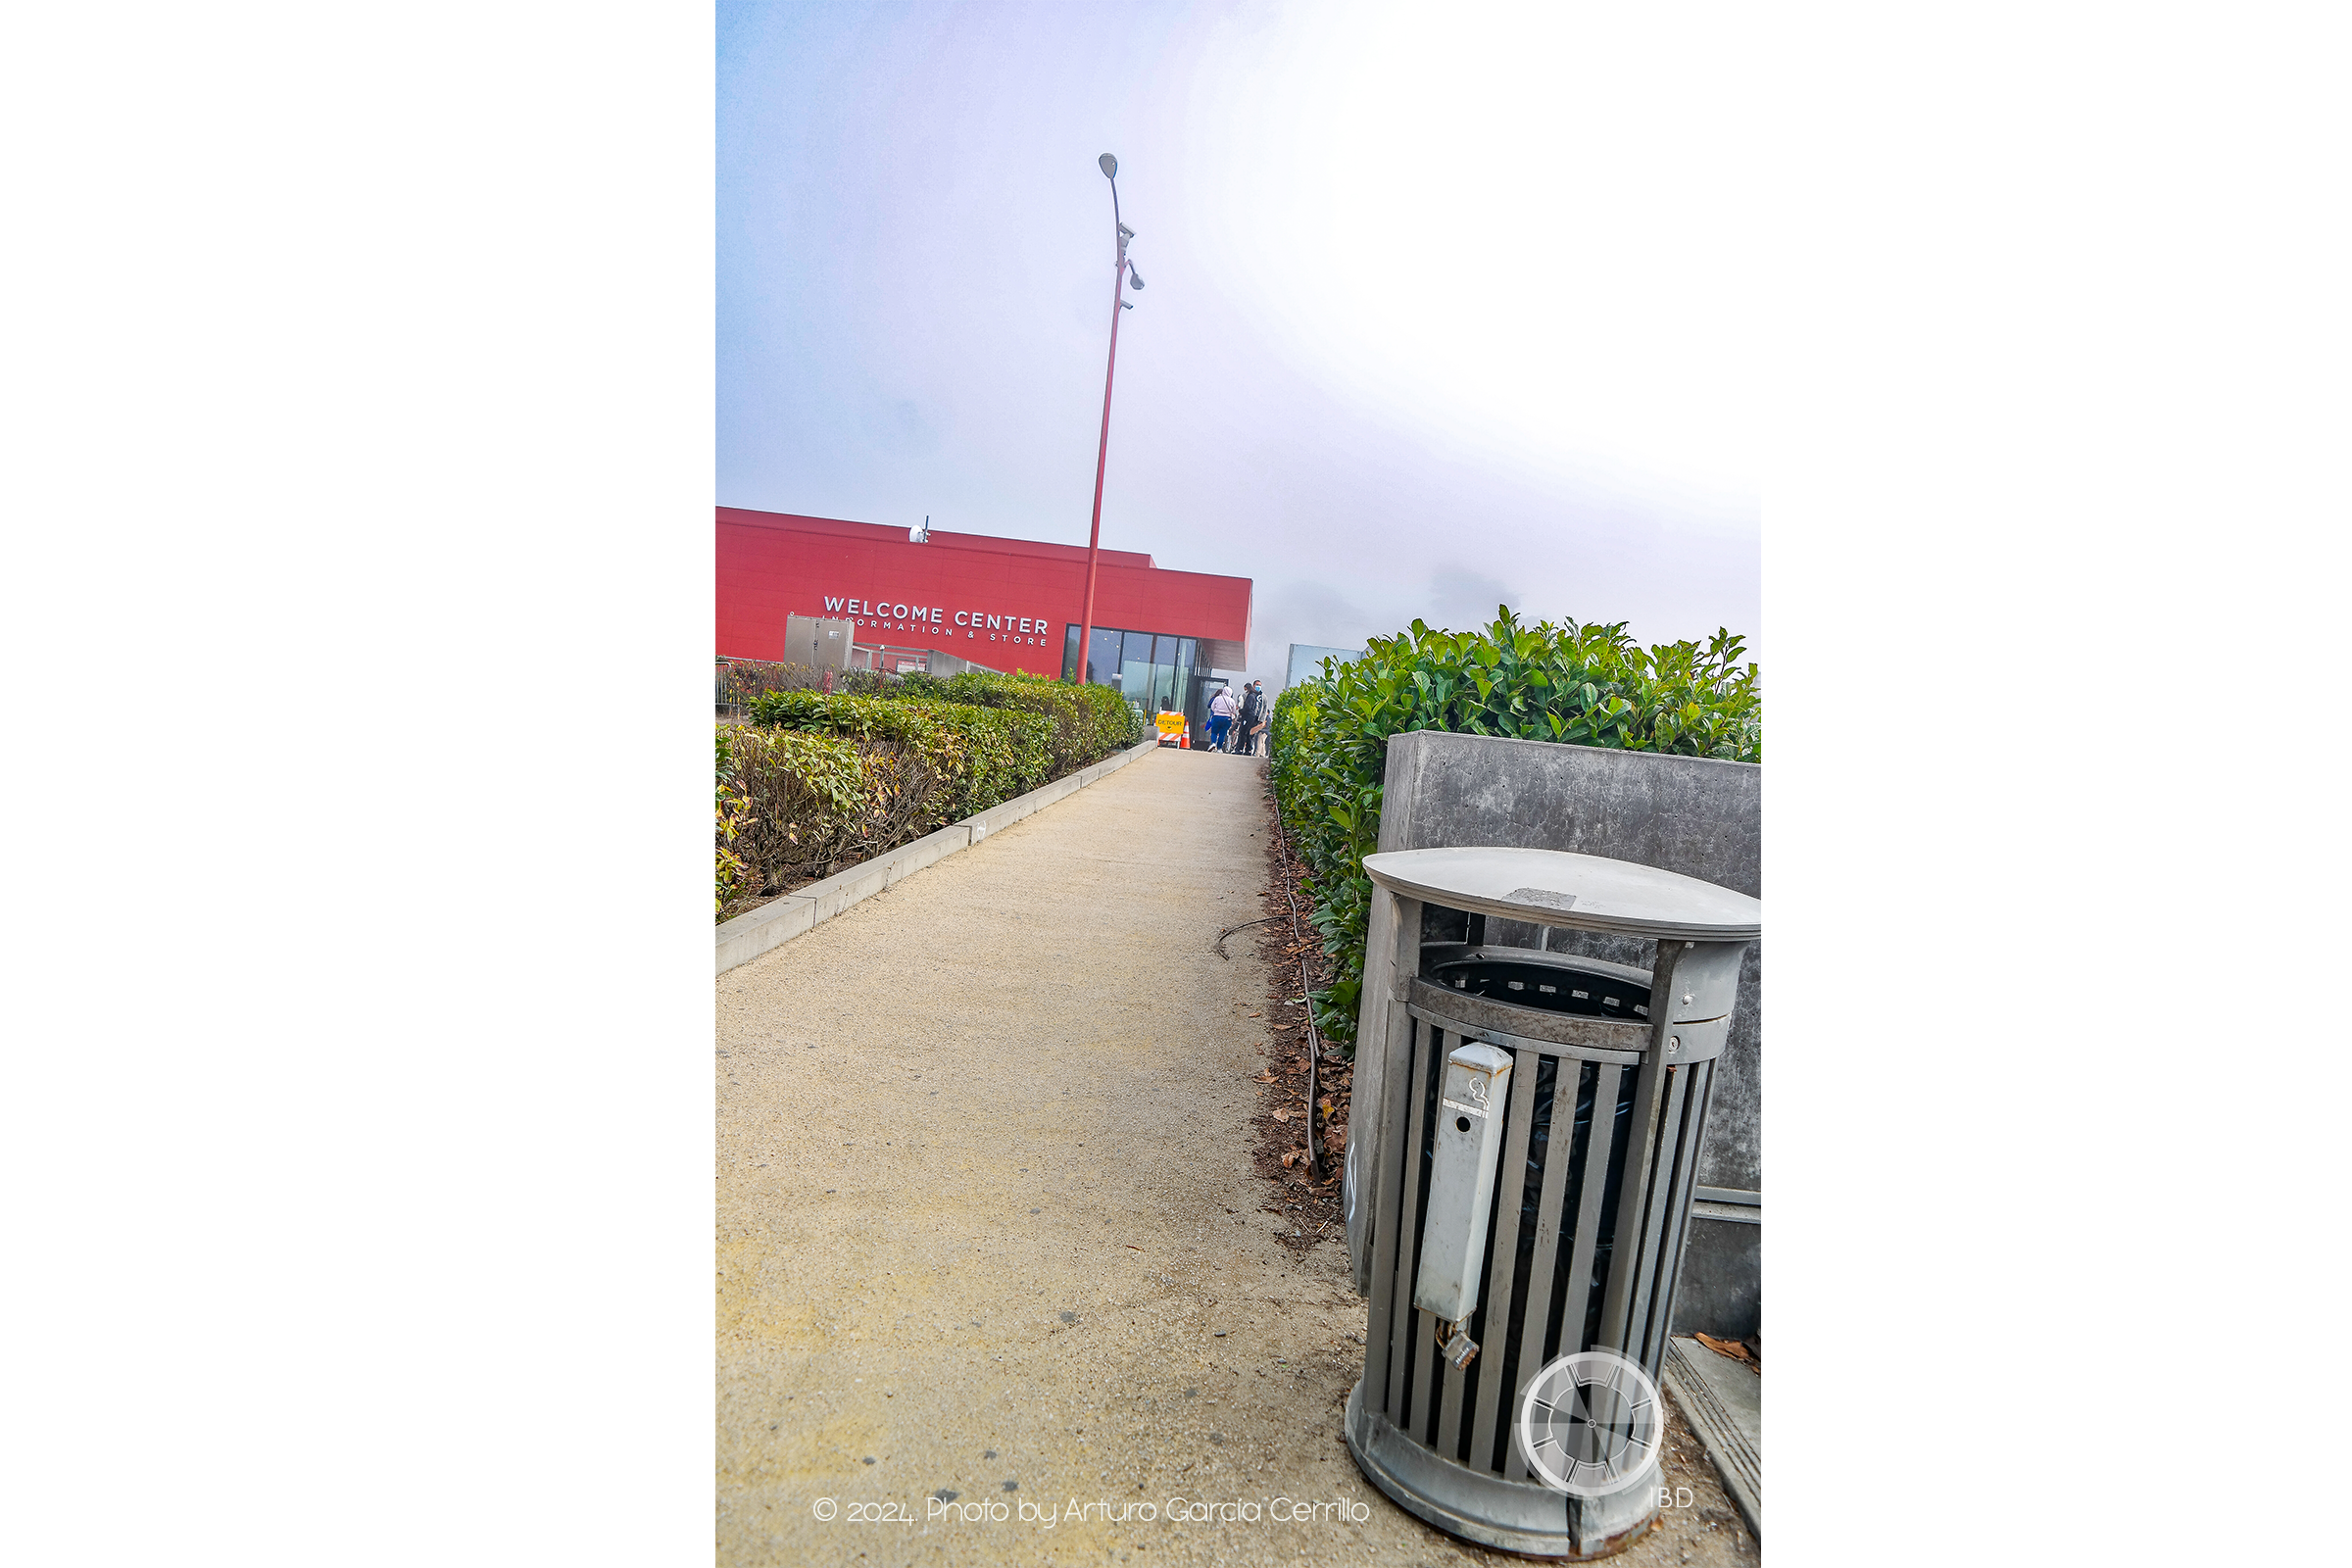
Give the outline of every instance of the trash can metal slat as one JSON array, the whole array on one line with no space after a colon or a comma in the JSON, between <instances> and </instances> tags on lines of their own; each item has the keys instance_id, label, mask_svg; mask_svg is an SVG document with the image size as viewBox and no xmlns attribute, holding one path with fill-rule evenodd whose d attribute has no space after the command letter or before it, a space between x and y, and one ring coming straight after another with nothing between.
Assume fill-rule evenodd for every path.
<instances>
[{"instance_id":1,"label":"trash can metal slat","mask_svg":"<svg viewBox=\"0 0 2352 1568\"><path fill-rule=\"evenodd\" d=\"M1532 1258L1525 1320L1518 1362L1522 1381L1544 1361L1546 1323L1543 1303L1548 1302L1558 1247L1558 1223L1573 1144L1573 1120L1581 1072L1563 1063L1555 1078ZM1527 1463L1514 1443L1509 1453L1510 1479L1525 1479Z\"/></svg>"},{"instance_id":2,"label":"trash can metal slat","mask_svg":"<svg viewBox=\"0 0 2352 1568\"><path fill-rule=\"evenodd\" d=\"M1497 1222L1492 1228L1493 1254L1488 1274L1494 1285L1486 1308L1489 1323L1505 1322L1513 1294L1529 1143L1540 1058L1533 1049L1516 1050L1501 1169L1510 1175L1509 1180L1497 1180ZM1483 1353L1478 1407L1480 1417L1474 1437L1470 1462L1474 1470L1494 1469L1496 1423L1491 1418L1499 1397L1504 1355L1495 1351ZM1495 1312L1494 1301L1502 1303L1502 1313Z\"/></svg>"},{"instance_id":3,"label":"trash can metal slat","mask_svg":"<svg viewBox=\"0 0 2352 1568\"><path fill-rule=\"evenodd\" d=\"M1647 1027L1599 1019L1547 1016L1515 1017L1486 999L1465 996L1415 978L1409 985L1405 1010L1453 1032L1508 1050L1532 1049L1547 1055L1570 1054L1585 1060L1602 1060L1625 1064L1637 1063L1647 1047Z\"/></svg>"},{"instance_id":4,"label":"trash can metal slat","mask_svg":"<svg viewBox=\"0 0 2352 1568\"><path fill-rule=\"evenodd\" d=\"M1432 1313L1417 1309L1410 1321L1414 1332L1411 1337L1413 1397L1407 1413L1411 1426L1419 1429L1424 1442L1434 1446L1438 1388L1436 1370L1440 1360L1434 1336L1437 1320ZM1426 1211L1429 1188L1426 1143L1435 1141L1434 1102L1439 1096L1447 1048L1444 1031L1426 1029L1429 1081L1417 1105L1426 1107L1411 1147L1415 1169L1424 1173L1418 1188L1413 1230L1417 1238L1425 1233L1421 1217ZM1399 1287L1409 1301L1413 1280L1418 1277L1420 1249L1416 1249L1413 1268L1400 1280Z\"/></svg>"},{"instance_id":5,"label":"trash can metal slat","mask_svg":"<svg viewBox=\"0 0 2352 1568\"><path fill-rule=\"evenodd\" d=\"M1431 1032L1426 1026L1412 1027L1412 1066L1402 1085L1409 1097L1407 1130L1400 1148L1402 1178L1395 1227L1398 1235L1397 1255L1394 1279L1395 1301L1402 1306L1401 1316L1391 1325L1390 1408L1400 1428L1410 1419L1410 1390L1407 1380L1412 1336L1419 1314L1411 1307L1412 1282L1417 1271L1420 1237L1421 1146L1424 1123L1424 1063L1431 1054Z\"/></svg>"},{"instance_id":6,"label":"trash can metal slat","mask_svg":"<svg viewBox=\"0 0 2352 1568\"><path fill-rule=\"evenodd\" d=\"M1672 1187L1645 1181L1638 1195L1642 1202L1641 1221L1635 1234L1637 1244L1627 1256L1633 1263L1625 1338L1614 1346L1633 1360L1642 1360L1649 1308L1658 1284L1660 1250ZM1648 1153L1647 1169L1674 1174L1673 1160L1684 1104L1687 1076L1678 1065L1669 1063L1663 1069L1663 1101ZM1627 1190L1633 1191L1634 1173L1629 1167L1626 1180Z\"/></svg>"},{"instance_id":7,"label":"trash can metal slat","mask_svg":"<svg viewBox=\"0 0 2352 1568\"><path fill-rule=\"evenodd\" d=\"M1677 1179L1667 1211L1671 1232L1660 1257L1666 1273L1643 1341L1643 1365L1654 1351L1662 1363L1670 1329L1679 1271L1675 1264L1683 1256L1707 1107L1717 1065L1714 1059L1685 1066L1684 1073L1690 1078L1680 1135L1681 1149L1674 1163Z\"/></svg>"},{"instance_id":8,"label":"trash can metal slat","mask_svg":"<svg viewBox=\"0 0 2352 1568\"><path fill-rule=\"evenodd\" d=\"M1654 1162L1661 1110L1668 1080L1664 1070L1663 1050L1670 1008L1653 1008L1650 1046L1641 1066L1635 1093L1635 1137L1629 1150L1612 1235L1614 1239L1612 1263L1596 1344L1632 1356L1639 1352L1627 1348L1627 1326L1633 1305L1640 1263L1640 1242ZM1660 960L1654 971L1652 999L1670 995L1683 945L1661 944Z\"/></svg>"},{"instance_id":9,"label":"trash can metal slat","mask_svg":"<svg viewBox=\"0 0 2352 1568\"><path fill-rule=\"evenodd\" d=\"M1406 985L1408 1004L1451 1014L1470 1030L1489 1029L1518 1034L1552 1045L1587 1046L1638 1054L1647 1049L1650 1027L1647 1019L1598 1017L1539 1010L1526 1004L1480 996L1414 977ZM1562 974L1601 970L1597 960L1586 964L1564 956L1532 954L1528 956L1553 959L1546 967ZM1652 987L1649 972L1612 964L1608 969L1625 974L1631 983L1642 989ZM1473 957L1493 955L1496 950L1472 950Z\"/></svg>"},{"instance_id":10,"label":"trash can metal slat","mask_svg":"<svg viewBox=\"0 0 2352 1568\"><path fill-rule=\"evenodd\" d=\"M1421 912L1418 900L1379 900L1369 912L1364 993L1376 1005L1364 1021L1375 1037L1359 1041L1354 1073L1354 1111L1350 1118L1344 1197L1352 1280L1359 1295L1374 1295L1373 1284L1387 1260L1375 1256L1384 1238L1371 1233L1370 1216L1380 1205L1374 1197L1390 1169L1389 1154L1402 1139L1401 1122L1381 1112L1395 1098L1386 1092L1393 1064L1409 1054L1409 1042L1402 1032L1410 1025L1400 1009L1386 1009L1386 1001L1397 997L1418 960ZM1385 1373L1374 1392L1385 1393Z\"/></svg>"},{"instance_id":11,"label":"trash can metal slat","mask_svg":"<svg viewBox=\"0 0 2352 1568\"><path fill-rule=\"evenodd\" d=\"M1593 1113L1580 1192L1580 1206L1575 1225L1570 1279L1584 1282L1588 1299L1594 1271L1601 1212L1616 1136L1616 1106L1625 1090L1625 1068L1607 1065L1597 1067ZM1563 1322L1563 1344L1571 1338L1581 1341L1587 1314L1581 1301L1576 1312L1573 1336ZM1533 1370L1522 1363L1523 1381Z\"/></svg>"},{"instance_id":12,"label":"trash can metal slat","mask_svg":"<svg viewBox=\"0 0 2352 1568\"><path fill-rule=\"evenodd\" d=\"M1377 1168L1365 1172L1367 1189L1358 1198L1365 1211L1383 1216L1372 1233L1373 1252L1368 1272L1373 1288L1366 1335L1368 1348L1365 1396L1370 1407L1384 1414L1390 1413L1391 1365L1389 1355L1394 1293L1378 1287L1394 1273L1397 1250L1397 1215L1400 1210L1406 1102L1404 1095L1390 1093L1372 1102L1373 1120L1382 1130L1375 1145ZM1392 1018L1393 1032L1410 1033L1414 1025L1400 1008ZM1414 1047L1408 1038L1404 1045L1407 1061ZM1361 1118L1351 1115L1350 1136Z\"/></svg>"}]
</instances>

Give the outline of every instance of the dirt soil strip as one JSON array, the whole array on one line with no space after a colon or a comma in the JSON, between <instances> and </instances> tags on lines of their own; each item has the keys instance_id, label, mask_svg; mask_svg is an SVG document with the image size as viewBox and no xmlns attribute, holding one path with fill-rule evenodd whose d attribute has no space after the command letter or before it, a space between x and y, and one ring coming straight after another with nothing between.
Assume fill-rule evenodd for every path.
<instances>
[{"instance_id":1,"label":"dirt soil strip","mask_svg":"<svg viewBox=\"0 0 2352 1568\"><path fill-rule=\"evenodd\" d=\"M1313 904L1302 869L1287 858L1267 770L1259 763L1264 818L1265 868L1262 902L1273 922L1253 929L1268 984L1263 1011L1269 1030L1265 1102L1256 1121L1259 1135L1252 1158L1257 1170L1276 1187L1267 1210L1295 1222L1277 1234L1281 1244L1302 1251L1335 1235L1345 1240L1342 1177L1352 1070L1328 1042L1320 1075L1320 1106L1308 1105L1309 1016L1298 987L1302 957L1310 990L1329 985L1332 965L1322 950L1320 932L1306 920ZM1311 1181L1303 1154L1311 1129L1321 1129L1324 1156L1324 1180Z\"/></svg>"},{"instance_id":2,"label":"dirt soil strip","mask_svg":"<svg viewBox=\"0 0 2352 1568\"><path fill-rule=\"evenodd\" d=\"M1200 752L1157 753L716 980L716 1558L722 1563L1449 1563L1510 1560L1455 1543L1389 1503L1354 1468L1339 1437L1343 1401L1360 1374L1365 1317L1330 1208L1288 1210L1252 1161L1278 1090L1255 1081L1284 1047L1268 1028L1275 971L1237 936L1229 961L1210 951L1217 931L1266 912L1268 823L1256 762ZM1752 1562L1754 1553L1698 1446L1676 1428L1667 1477L1692 1499L1618 1562Z\"/></svg>"}]
</instances>

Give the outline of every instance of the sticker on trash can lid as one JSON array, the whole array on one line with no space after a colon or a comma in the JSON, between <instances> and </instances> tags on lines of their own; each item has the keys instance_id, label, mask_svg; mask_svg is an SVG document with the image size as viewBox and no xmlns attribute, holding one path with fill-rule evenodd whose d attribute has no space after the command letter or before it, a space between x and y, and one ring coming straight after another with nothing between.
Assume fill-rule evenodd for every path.
<instances>
[{"instance_id":1,"label":"sticker on trash can lid","mask_svg":"<svg viewBox=\"0 0 2352 1568\"><path fill-rule=\"evenodd\" d=\"M1531 887L1520 887L1512 890L1507 896L1509 901L1564 910L1572 908L1577 901L1575 895L1558 892L1553 890Z\"/></svg>"},{"instance_id":2,"label":"sticker on trash can lid","mask_svg":"<svg viewBox=\"0 0 2352 1568\"><path fill-rule=\"evenodd\" d=\"M1665 1418L1658 1388L1640 1365L1609 1349L1596 1348L1555 1358L1527 1384L1515 1424L1515 1439L1532 1471L1552 1490L1593 1498L1619 1491L1644 1477L1655 1465L1664 1435Z\"/></svg>"}]
</instances>

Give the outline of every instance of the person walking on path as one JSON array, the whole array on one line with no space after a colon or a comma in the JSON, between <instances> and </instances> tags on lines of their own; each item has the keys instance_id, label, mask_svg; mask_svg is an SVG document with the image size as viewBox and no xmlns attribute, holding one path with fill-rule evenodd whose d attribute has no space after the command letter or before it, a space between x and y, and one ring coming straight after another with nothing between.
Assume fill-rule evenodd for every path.
<instances>
[{"instance_id":1,"label":"person walking on path","mask_svg":"<svg viewBox=\"0 0 2352 1568\"><path fill-rule=\"evenodd\" d=\"M1241 738L1238 748L1244 755L1256 756L1260 737L1266 727L1267 711L1261 682L1251 680L1241 705L1239 729Z\"/></svg>"},{"instance_id":2,"label":"person walking on path","mask_svg":"<svg viewBox=\"0 0 2352 1568\"><path fill-rule=\"evenodd\" d=\"M1221 752L1227 750L1227 737L1235 711L1235 704L1229 687L1220 686L1210 700L1208 707L1209 741L1211 749Z\"/></svg>"}]
</instances>

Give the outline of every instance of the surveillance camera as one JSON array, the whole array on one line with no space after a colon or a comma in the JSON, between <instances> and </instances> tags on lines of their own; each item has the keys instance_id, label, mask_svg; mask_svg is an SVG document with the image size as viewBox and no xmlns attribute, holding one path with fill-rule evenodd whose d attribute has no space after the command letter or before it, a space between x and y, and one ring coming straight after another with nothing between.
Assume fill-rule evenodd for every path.
<instances>
[{"instance_id":1,"label":"surveillance camera","mask_svg":"<svg viewBox=\"0 0 2352 1568\"><path fill-rule=\"evenodd\" d=\"M1136 235L1132 229L1122 221L1117 224L1118 233L1122 240L1132 240Z\"/></svg>"}]
</instances>

